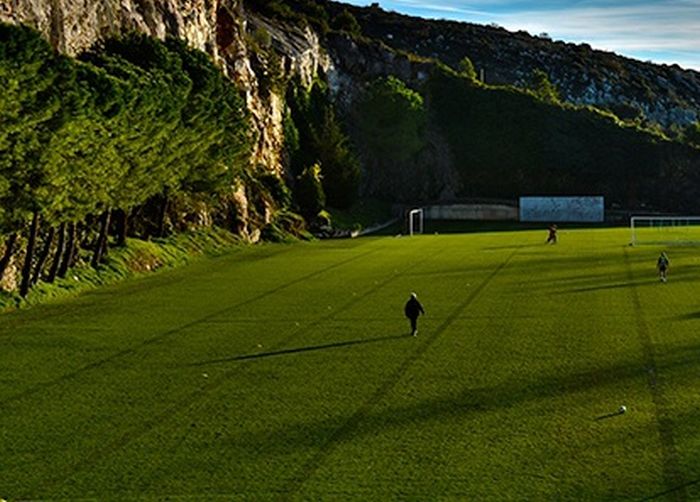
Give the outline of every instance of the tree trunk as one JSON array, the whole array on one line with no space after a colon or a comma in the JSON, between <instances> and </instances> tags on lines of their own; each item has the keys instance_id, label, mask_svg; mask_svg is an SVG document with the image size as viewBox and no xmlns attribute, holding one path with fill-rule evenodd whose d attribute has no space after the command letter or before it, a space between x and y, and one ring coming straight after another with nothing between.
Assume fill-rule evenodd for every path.
<instances>
[{"instance_id":1,"label":"tree trunk","mask_svg":"<svg viewBox=\"0 0 700 502\"><path fill-rule=\"evenodd\" d=\"M16 232L7 237L5 244L5 250L3 254L2 258L0 258L0 281L3 278L4 272L7 267L14 252L14 248L18 237L18 233Z\"/></svg>"},{"instance_id":2,"label":"tree trunk","mask_svg":"<svg viewBox=\"0 0 700 502\"><path fill-rule=\"evenodd\" d=\"M126 241L128 229L128 215L126 211L121 209L113 211L112 217L114 218L116 225L116 245L120 247L124 247L126 245Z\"/></svg>"},{"instance_id":3,"label":"tree trunk","mask_svg":"<svg viewBox=\"0 0 700 502\"><path fill-rule=\"evenodd\" d=\"M55 231L54 227L51 227L46 235L43 247L39 255L37 264L33 275L31 279L31 285L34 285L40 280L42 271L46 263L50 250L51 245L54 237Z\"/></svg>"},{"instance_id":4,"label":"tree trunk","mask_svg":"<svg viewBox=\"0 0 700 502\"><path fill-rule=\"evenodd\" d=\"M50 283L54 282L58 272L61 261L65 248L65 237L66 223L62 222L58 229L58 239L56 249L50 269L46 280Z\"/></svg>"},{"instance_id":5,"label":"tree trunk","mask_svg":"<svg viewBox=\"0 0 700 502\"><path fill-rule=\"evenodd\" d=\"M91 265L96 269L102 261L103 257L107 255L107 245L108 231L110 220L110 210L105 210L100 218L100 225L99 234L95 246Z\"/></svg>"},{"instance_id":6,"label":"tree trunk","mask_svg":"<svg viewBox=\"0 0 700 502\"><path fill-rule=\"evenodd\" d=\"M165 237L165 220L167 213L169 199L168 198L168 192L166 188L163 194L163 200L160 209L158 217L158 225L157 236L161 238Z\"/></svg>"},{"instance_id":7,"label":"tree trunk","mask_svg":"<svg viewBox=\"0 0 700 502\"><path fill-rule=\"evenodd\" d=\"M39 216L37 210L33 214L27 246L20 287L20 295L25 298L28 293L30 288L32 264L36 239L39 223Z\"/></svg>"},{"instance_id":8,"label":"tree trunk","mask_svg":"<svg viewBox=\"0 0 700 502\"><path fill-rule=\"evenodd\" d=\"M68 226L68 237L65 250L63 254L61 263L58 272L58 276L62 278L66 276L68 270L73 264L73 260L75 251L76 235L76 224L71 222Z\"/></svg>"}]
</instances>

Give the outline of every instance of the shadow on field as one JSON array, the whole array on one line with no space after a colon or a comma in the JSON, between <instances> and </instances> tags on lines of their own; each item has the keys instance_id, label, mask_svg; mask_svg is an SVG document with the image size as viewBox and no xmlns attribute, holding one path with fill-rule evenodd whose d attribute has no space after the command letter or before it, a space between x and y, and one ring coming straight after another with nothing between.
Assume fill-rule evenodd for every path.
<instances>
[{"instance_id":1,"label":"shadow on field","mask_svg":"<svg viewBox=\"0 0 700 502\"><path fill-rule=\"evenodd\" d=\"M366 339L354 340L313 346L285 349L274 351L257 353L230 357L221 359L209 360L192 363L186 366L202 366L212 364L231 362L263 358L284 355L323 350L337 348L374 343L403 338L410 338L411 335L404 334L402 335L396 335Z\"/></svg>"},{"instance_id":2,"label":"shadow on field","mask_svg":"<svg viewBox=\"0 0 700 502\"><path fill-rule=\"evenodd\" d=\"M503 232L538 231L543 235L543 243L546 238L549 222L530 222L508 221L483 221L461 220L434 220L430 219L425 221L425 225L424 234L431 234L435 232L449 234ZM568 223L564 229L559 228L564 231L578 229L582 230L589 229L598 229L618 227L620 225L614 225L603 223Z\"/></svg>"},{"instance_id":3,"label":"shadow on field","mask_svg":"<svg viewBox=\"0 0 700 502\"><path fill-rule=\"evenodd\" d=\"M700 311L696 311L698 312L694 312L681 315L672 318L672 320L679 321L685 321L700 320Z\"/></svg>"},{"instance_id":4,"label":"shadow on field","mask_svg":"<svg viewBox=\"0 0 700 502\"><path fill-rule=\"evenodd\" d=\"M668 283L661 283L653 270L651 270L647 278L632 280L625 280L624 277L617 278L601 275L596 282L594 279L585 282L591 283L590 287L582 285L568 289L560 289L553 294L561 294L582 293L607 290L644 287L664 287L671 283L680 283L697 282L700 278L698 271L681 271L669 276ZM698 313L687 319L700 318L700 313ZM562 279L551 283L561 285ZM616 282L609 282L611 278Z\"/></svg>"},{"instance_id":5,"label":"shadow on field","mask_svg":"<svg viewBox=\"0 0 700 502\"><path fill-rule=\"evenodd\" d=\"M426 399L416 399L408 404L390 406L390 402L382 401L382 405L369 408L366 414L352 413L321 417L304 422L290 423L276 428L252 433L248 431L228 438L235 448L250 449L256 454L272 455L293 453L300 449L328 447L329 443L353 440L362 436L370 436L405 427L410 428L422 423L438 422L455 418L467 420L480 414L508 409L521 404L584 392L630 380L647 381L649 371L636 359L615 365L596 368L564 375L543 375L539 378L522 379L516 375L499 385L470 388L468 378L463 379L463 390ZM663 356L663 363L656 368L661 375L664 370L683 369L694 372L700 365L700 345L678 347L665 352ZM601 425L606 422L607 415L589 417ZM365 403L356 403L356 408L362 409ZM610 412L610 419L619 412ZM338 430L348 431L338 435Z\"/></svg>"},{"instance_id":6,"label":"shadow on field","mask_svg":"<svg viewBox=\"0 0 700 502\"><path fill-rule=\"evenodd\" d=\"M624 412L622 411L618 411L614 412L598 416L593 420L598 421L605 420L620 416L624 414Z\"/></svg>"},{"instance_id":7,"label":"shadow on field","mask_svg":"<svg viewBox=\"0 0 700 502\"><path fill-rule=\"evenodd\" d=\"M679 492L691 486L695 485L700 484L700 479L696 479L682 484L661 492L642 498L641 501L646 501L655 500L659 499L663 497L665 499L669 496L678 494L678 496L671 499L686 499L685 494L681 495Z\"/></svg>"},{"instance_id":8,"label":"shadow on field","mask_svg":"<svg viewBox=\"0 0 700 502\"><path fill-rule=\"evenodd\" d=\"M625 282L609 284L605 284L597 286L584 287L571 289L562 291L559 291L555 294L580 293L608 290L642 286L643 285L648 283L650 281L632 281L628 282Z\"/></svg>"},{"instance_id":9,"label":"shadow on field","mask_svg":"<svg viewBox=\"0 0 700 502\"><path fill-rule=\"evenodd\" d=\"M485 251L511 250L515 249L534 248L540 248L545 246L540 243L535 244L522 244L514 245L492 246L488 246L480 248Z\"/></svg>"}]
</instances>

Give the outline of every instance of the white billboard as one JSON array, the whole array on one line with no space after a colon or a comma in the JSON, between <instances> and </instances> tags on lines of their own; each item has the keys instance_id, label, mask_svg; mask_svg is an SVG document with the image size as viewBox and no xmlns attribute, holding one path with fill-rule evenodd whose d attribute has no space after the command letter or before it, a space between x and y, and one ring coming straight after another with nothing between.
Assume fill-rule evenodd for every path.
<instances>
[{"instance_id":1,"label":"white billboard","mask_svg":"<svg viewBox=\"0 0 700 502\"><path fill-rule=\"evenodd\" d=\"M520 221L539 222L604 222L604 196L529 196L520 198L519 210Z\"/></svg>"}]
</instances>

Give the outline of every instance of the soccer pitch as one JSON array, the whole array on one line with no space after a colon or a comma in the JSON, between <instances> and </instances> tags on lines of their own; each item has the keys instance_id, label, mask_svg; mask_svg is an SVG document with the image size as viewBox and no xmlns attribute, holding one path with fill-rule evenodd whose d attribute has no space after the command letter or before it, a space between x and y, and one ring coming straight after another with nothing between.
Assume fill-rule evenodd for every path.
<instances>
[{"instance_id":1,"label":"soccer pitch","mask_svg":"<svg viewBox=\"0 0 700 502\"><path fill-rule=\"evenodd\" d=\"M7 499L184 500L505 500L698 499L700 492L700 257L697 248L671 248L669 283L659 283L654 267L661 247L628 247L629 229L563 230L557 245L545 246L546 230L374 238L256 247L93 292L69 301L0 316L0 496ZM402 310L411 291L416 291L428 314L419 320L419 335L411 338Z\"/></svg>"}]
</instances>

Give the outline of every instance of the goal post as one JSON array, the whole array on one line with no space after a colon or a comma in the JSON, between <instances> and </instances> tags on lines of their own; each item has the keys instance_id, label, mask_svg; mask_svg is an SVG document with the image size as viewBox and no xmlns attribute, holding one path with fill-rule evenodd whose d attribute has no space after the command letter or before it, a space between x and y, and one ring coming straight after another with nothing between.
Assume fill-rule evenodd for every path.
<instances>
[{"instance_id":1,"label":"goal post","mask_svg":"<svg viewBox=\"0 0 700 502\"><path fill-rule=\"evenodd\" d=\"M630 220L631 240L630 244L634 246L650 244L663 245L700 245L700 216L633 216Z\"/></svg>"},{"instance_id":2,"label":"goal post","mask_svg":"<svg viewBox=\"0 0 700 502\"><path fill-rule=\"evenodd\" d=\"M410 210L408 214L408 219L409 235L412 236L417 233L422 235L424 227L424 212L422 208L415 208Z\"/></svg>"}]
</instances>

